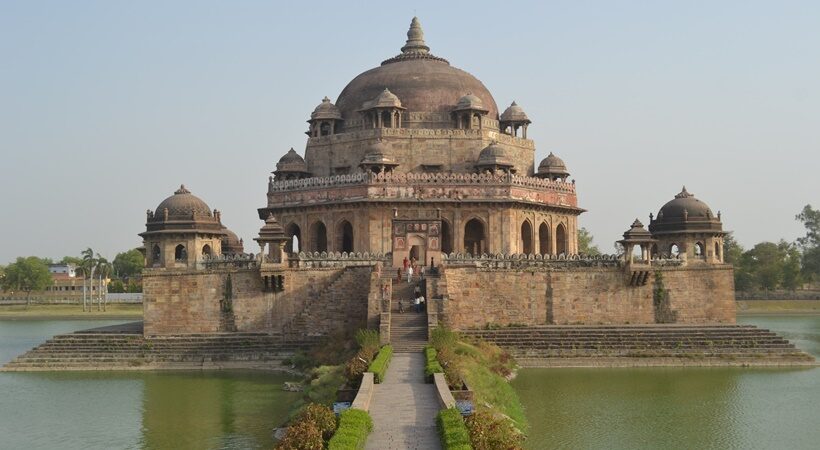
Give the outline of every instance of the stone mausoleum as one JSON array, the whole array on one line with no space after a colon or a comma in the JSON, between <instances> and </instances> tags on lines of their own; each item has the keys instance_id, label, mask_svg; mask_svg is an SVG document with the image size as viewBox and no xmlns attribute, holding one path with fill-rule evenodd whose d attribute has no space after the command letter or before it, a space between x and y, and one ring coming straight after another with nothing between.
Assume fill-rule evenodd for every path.
<instances>
[{"instance_id":1,"label":"stone mausoleum","mask_svg":"<svg viewBox=\"0 0 820 450\"><path fill-rule=\"evenodd\" d=\"M575 183L564 160L551 153L541 161L535 161L535 143L526 136L529 126L538 126L515 101L501 111L491 93L480 80L430 52L418 20L413 19L401 52L351 80L334 101L325 97L309 115L304 157L292 148L279 159L268 181L266 202L257 212L263 224L253 246L240 239L223 224L221 215L183 186L147 215L146 230L142 234L145 250L144 295L146 335L247 331L286 335L324 335L341 328L365 326L381 329L387 341L396 300L404 294L395 274L405 258L417 261L427 275L421 284L428 299L426 327L441 323L457 329L501 325L706 323L734 323L735 317L732 266L723 263L723 230L720 216L684 188L644 225L637 219L622 236L623 255L597 256L578 254L578 216L585 211L578 204Z\"/></svg>"}]
</instances>

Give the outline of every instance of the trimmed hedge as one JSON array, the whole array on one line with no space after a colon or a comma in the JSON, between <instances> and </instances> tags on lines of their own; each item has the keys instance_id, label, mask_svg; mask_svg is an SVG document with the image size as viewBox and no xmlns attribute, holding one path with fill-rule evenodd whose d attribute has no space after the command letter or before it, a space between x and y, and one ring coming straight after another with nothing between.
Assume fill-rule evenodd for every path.
<instances>
[{"instance_id":1,"label":"trimmed hedge","mask_svg":"<svg viewBox=\"0 0 820 450\"><path fill-rule=\"evenodd\" d=\"M340 414L339 423L335 433L328 443L328 450L358 450L363 449L368 435L373 430L373 424L370 415L365 411L357 409L347 409Z\"/></svg>"},{"instance_id":2,"label":"trimmed hedge","mask_svg":"<svg viewBox=\"0 0 820 450\"><path fill-rule=\"evenodd\" d=\"M426 360L425 367L425 375L428 380L431 380L434 373L443 373L444 369L443 368L438 361L437 356L437 351L431 346L425 346L425 356Z\"/></svg>"},{"instance_id":3,"label":"trimmed hedge","mask_svg":"<svg viewBox=\"0 0 820 450\"><path fill-rule=\"evenodd\" d=\"M444 409L439 412L436 419L442 445L444 450L472 450L470 436L464 421L459 411L454 407L450 408Z\"/></svg>"},{"instance_id":4,"label":"trimmed hedge","mask_svg":"<svg viewBox=\"0 0 820 450\"><path fill-rule=\"evenodd\" d=\"M385 376L392 354L392 346L388 344L380 349L376 357L370 365L367 371L374 373L375 381L377 383L383 383Z\"/></svg>"}]
</instances>

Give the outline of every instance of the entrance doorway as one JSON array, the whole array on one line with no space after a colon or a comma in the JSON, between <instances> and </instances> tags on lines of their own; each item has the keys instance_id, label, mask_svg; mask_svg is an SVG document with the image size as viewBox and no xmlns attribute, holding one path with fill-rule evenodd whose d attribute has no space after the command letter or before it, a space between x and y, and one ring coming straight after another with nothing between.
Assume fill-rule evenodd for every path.
<instances>
[{"instance_id":1,"label":"entrance doorway","mask_svg":"<svg viewBox=\"0 0 820 450\"><path fill-rule=\"evenodd\" d=\"M425 238L421 236L416 235L414 236L410 236L408 240L408 244L409 250L408 257L411 261L415 259L416 263L420 265L425 265L426 257L426 242Z\"/></svg>"}]
</instances>

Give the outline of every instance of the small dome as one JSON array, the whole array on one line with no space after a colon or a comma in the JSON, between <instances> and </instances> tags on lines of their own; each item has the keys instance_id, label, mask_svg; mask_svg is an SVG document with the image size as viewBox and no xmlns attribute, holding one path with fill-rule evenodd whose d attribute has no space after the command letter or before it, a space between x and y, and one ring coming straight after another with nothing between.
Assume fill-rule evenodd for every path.
<instances>
[{"instance_id":1,"label":"small dome","mask_svg":"<svg viewBox=\"0 0 820 450\"><path fill-rule=\"evenodd\" d=\"M471 93L463 96L459 99L455 109L456 111L461 110L472 110L487 111L483 104L481 99L475 95Z\"/></svg>"},{"instance_id":2,"label":"small dome","mask_svg":"<svg viewBox=\"0 0 820 450\"><path fill-rule=\"evenodd\" d=\"M171 220L189 220L195 216L212 218L213 213L207 204L199 198L193 195L186 188L182 184L179 189L175 191L173 195L165 199L157 206L155 214L162 219L166 207L168 211L168 218Z\"/></svg>"},{"instance_id":3,"label":"small dome","mask_svg":"<svg viewBox=\"0 0 820 450\"><path fill-rule=\"evenodd\" d=\"M719 215L715 216L709 206L689 193L684 186L679 194L675 195L675 198L661 207L656 218L651 219L649 230L654 234L689 232L722 232L722 226Z\"/></svg>"},{"instance_id":4,"label":"small dome","mask_svg":"<svg viewBox=\"0 0 820 450\"><path fill-rule=\"evenodd\" d=\"M385 88L374 100L364 103L363 109L378 108L402 108L401 102L397 96Z\"/></svg>"},{"instance_id":5,"label":"small dome","mask_svg":"<svg viewBox=\"0 0 820 450\"><path fill-rule=\"evenodd\" d=\"M479 166L511 166L513 165L508 155L507 150L495 141L493 141L490 145L483 149L479 154L478 163Z\"/></svg>"},{"instance_id":6,"label":"small dome","mask_svg":"<svg viewBox=\"0 0 820 450\"><path fill-rule=\"evenodd\" d=\"M502 113L500 117L500 121L505 122L522 122L531 123L523 109L514 100L511 105Z\"/></svg>"},{"instance_id":7,"label":"small dome","mask_svg":"<svg viewBox=\"0 0 820 450\"><path fill-rule=\"evenodd\" d=\"M239 254L244 253L244 247L243 243L235 233L226 227L223 226L222 231L226 234L221 238L222 254L228 255Z\"/></svg>"},{"instance_id":8,"label":"small dome","mask_svg":"<svg viewBox=\"0 0 820 450\"><path fill-rule=\"evenodd\" d=\"M369 146L361 164L365 165L394 165L393 153L390 147L380 140Z\"/></svg>"},{"instance_id":9,"label":"small dome","mask_svg":"<svg viewBox=\"0 0 820 450\"><path fill-rule=\"evenodd\" d=\"M338 108L332 103L328 97L324 97L322 101L314 110L311 114L311 120L319 120L323 119L342 120L342 115Z\"/></svg>"},{"instance_id":10,"label":"small dome","mask_svg":"<svg viewBox=\"0 0 820 450\"><path fill-rule=\"evenodd\" d=\"M306 163L303 157L296 152L292 147L285 155L281 157L279 161L276 165L277 172L306 172Z\"/></svg>"},{"instance_id":11,"label":"small dome","mask_svg":"<svg viewBox=\"0 0 820 450\"><path fill-rule=\"evenodd\" d=\"M537 171L537 175L543 177L547 177L564 178L569 176L569 173L563 160L550 152L548 156L541 161Z\"/></svg>"}]
</instances>

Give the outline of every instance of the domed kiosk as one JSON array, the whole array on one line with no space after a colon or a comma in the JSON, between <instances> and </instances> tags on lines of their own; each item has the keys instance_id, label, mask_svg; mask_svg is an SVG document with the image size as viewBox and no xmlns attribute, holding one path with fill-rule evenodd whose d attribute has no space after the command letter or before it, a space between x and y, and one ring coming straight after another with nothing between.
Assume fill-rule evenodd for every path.
<instances>
[{"instance_id":1,"label":"domed kiosk","mask_svg":"<svg viewBox=\"0 0 820 450\"><path fill-rule=\"evenodd\" d=\"M172 195L161 202L154 211L147 210L146 231L139 234L143 239L146 255L146 265L150 267L180 268L195 267L195 262L205 257L222 255L222 240L227 234L221 222L221 213L217 210L212 211L204 201L191 193L185 186L181 185Z\"/></svg>"},{"instance_id":2,"label":"domed kiosk","mask_svg":"<svg viewBox=\"0 0 820 450\"><path fill-rule=\"evenodd\" d=\"M656 217L650 216L649 230L658 242L657 247L653 249L653 254L680 256L695 261L700 260L712 263L723 263L723 239L725 232L723 231L720 211L716 216L707 204L696 198L684 187L673 199L662 206Z\"/></svg>"}]
</instances>

